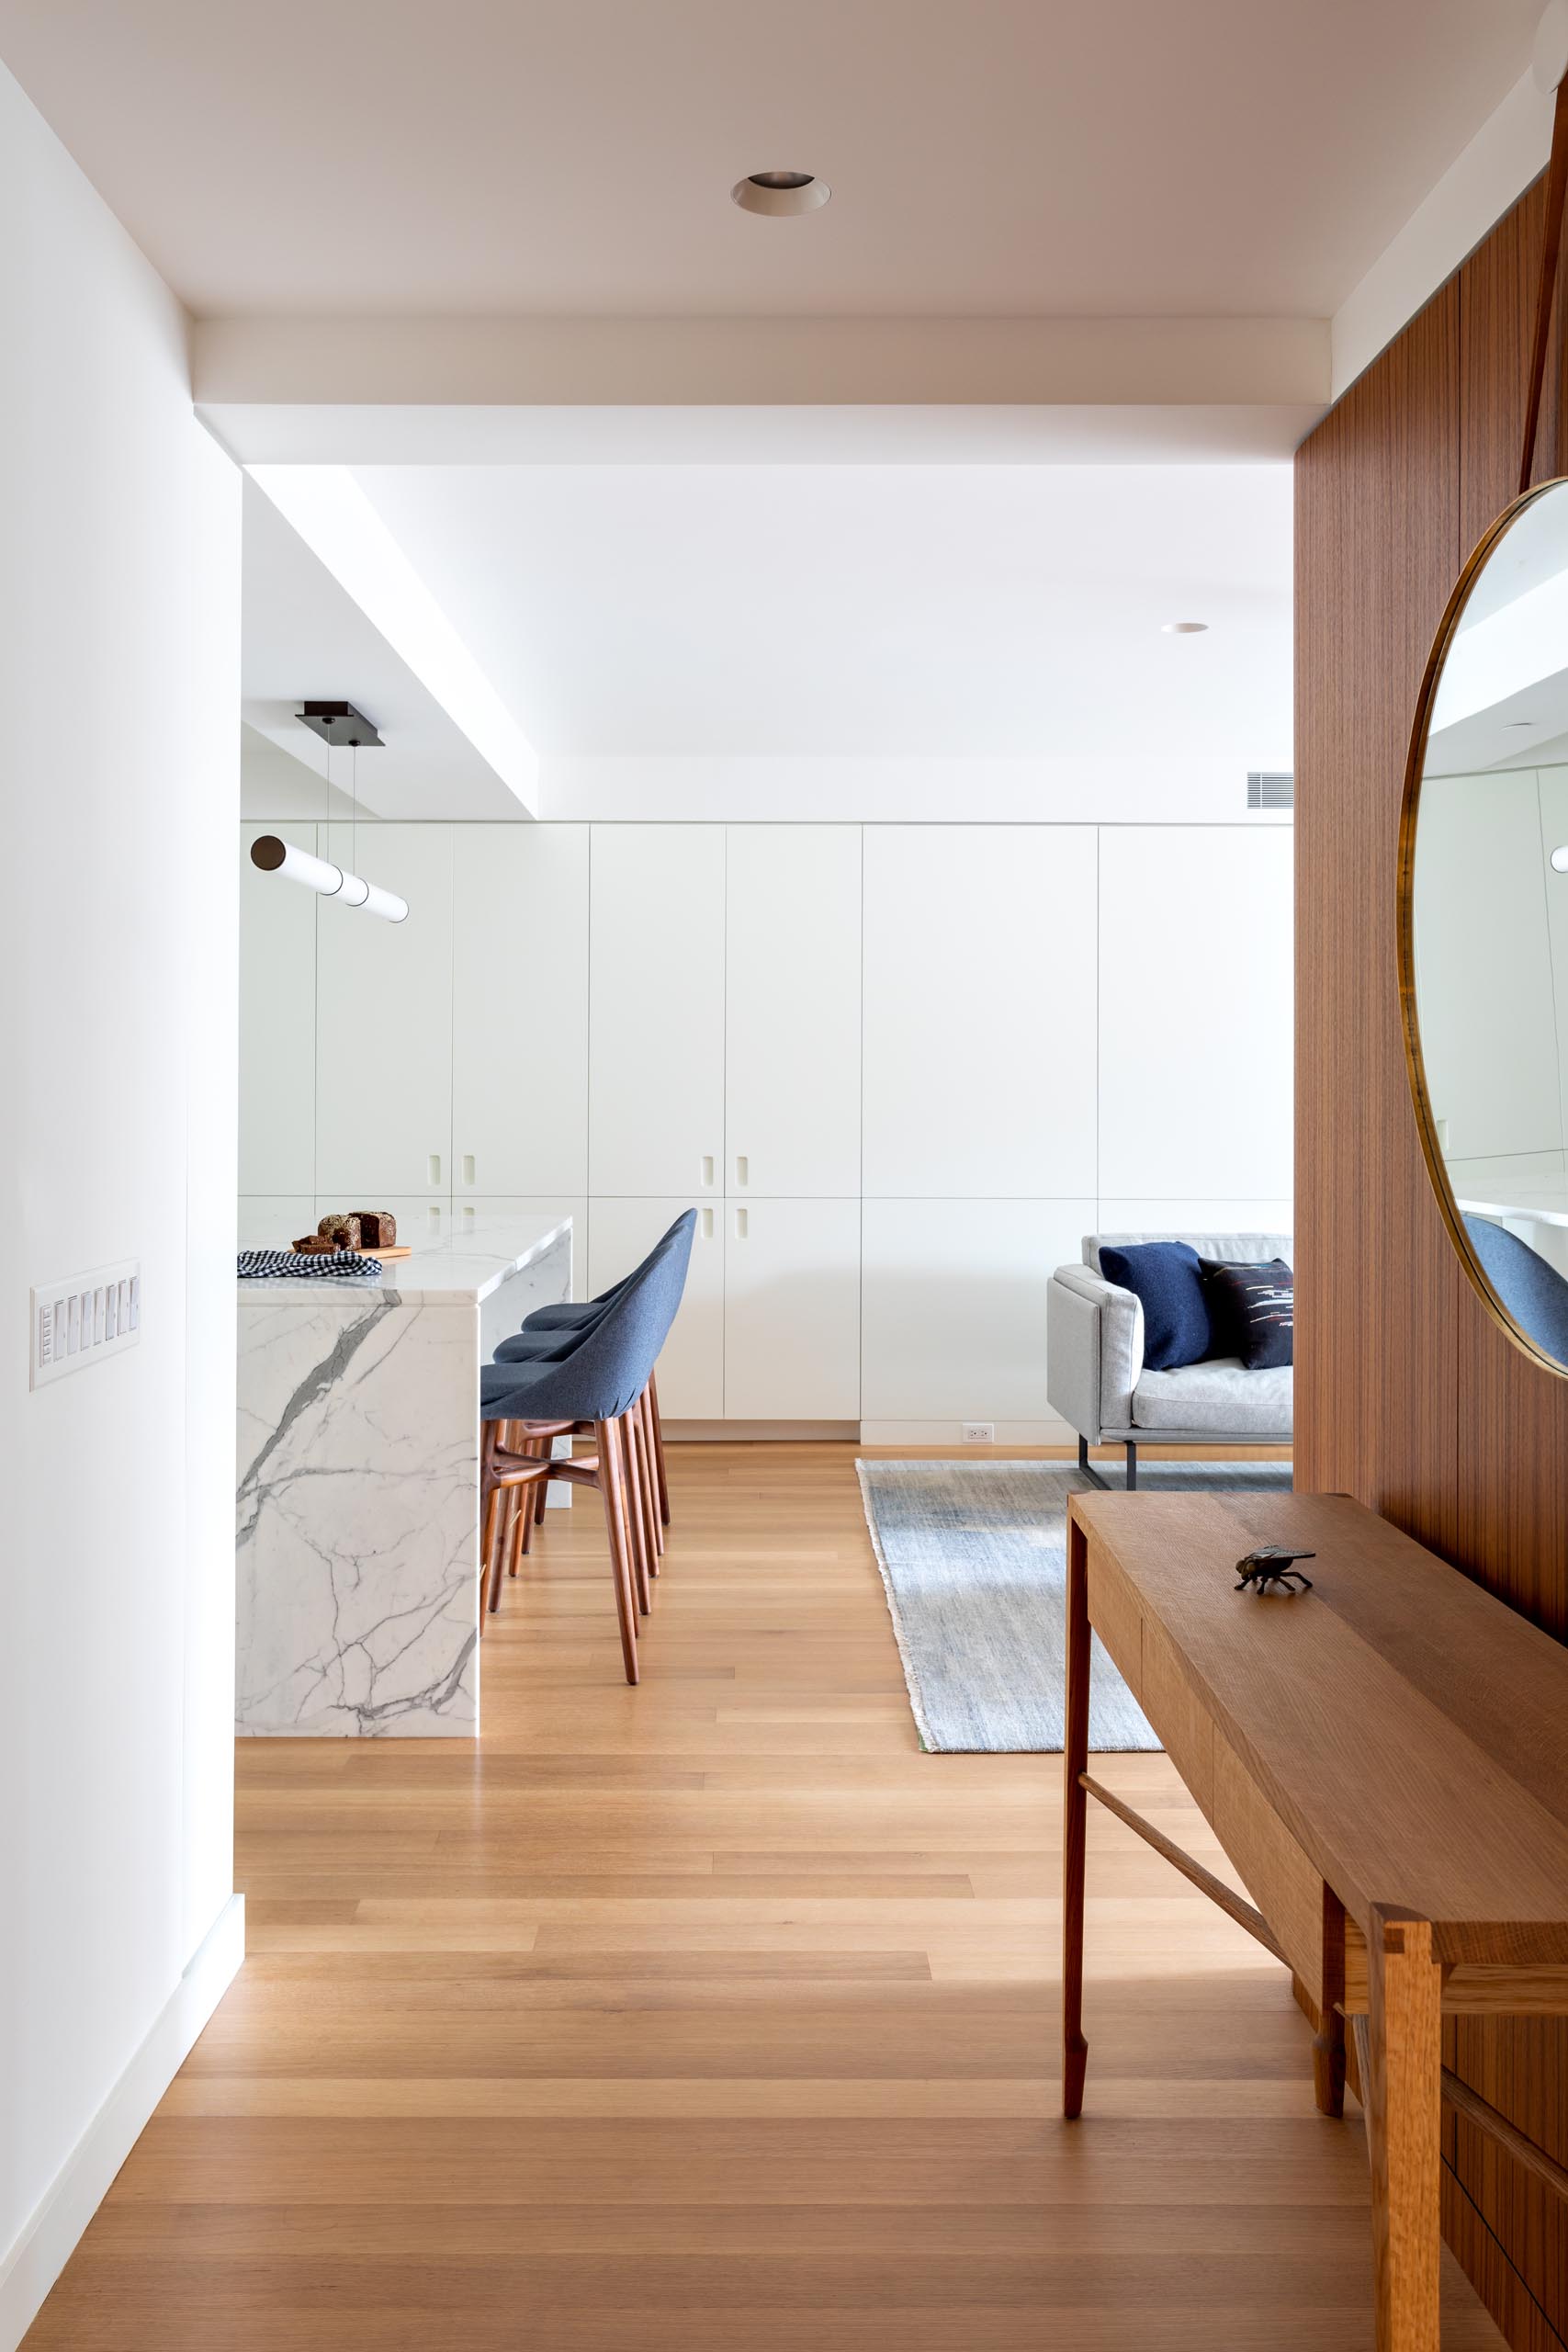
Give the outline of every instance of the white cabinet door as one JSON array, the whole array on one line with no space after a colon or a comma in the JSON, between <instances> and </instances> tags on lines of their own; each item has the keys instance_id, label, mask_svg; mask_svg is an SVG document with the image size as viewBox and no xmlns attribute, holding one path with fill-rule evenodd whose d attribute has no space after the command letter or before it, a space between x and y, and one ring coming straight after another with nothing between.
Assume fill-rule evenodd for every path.
<instances>
[{"instance_id":1,"label":"white cabinet door","mask_svg":"<svg viewBox=\"0 0 1568 2352\"><path fill-rule=\"evenodd\" d=\"M413 1248L427 1247L451 1238L455 1229L452 1205L446 1195L401 1195L372 1188L342 1186L333 1193L317 1194L310 1224L314 1227L326 1214L340 1215L362 1208L388 1211L396 1220L398 1244Z\"/></svg>"},{"instance_id":2,"label":"white cabinet door","mask_svg":"<svg viewBox=\"0 0 1568 2352\"><path fill-rule=\"evenodd\" d=\"M1100 851L1100 1195L1166 1199L1289 1196L1292 1188L1292 834L1286 827L1106 827Z\"/></svg>"},{"instance_id":3,"label":"white cabinet door","mask_svg":"<svg viewBox=\"0 0 1568 2352\"><path fill-rule=\"evenodd\" d=\"M656 1369L661 1414L667 1419L717 1419L724 1416L724 1249L721 1203L700 1208L682 1303ZM592 1199L589 1204L588 1289L592 1296L632 1272L691 1202L682 1196L649 1199Z\"/></svg>"},{"instance_id":4,"label":"white cabinet door","mask_svg":"<svg viewBox=\"0 0 1568 2352\"><path fill-rule=\"evenodd\" d=\"M725 830L721 826L625 824L592 828L590 1188L592 1195L718 1197L724 1190Z\"/></svg>"},{"instance_id":5,"label":"white cabinet door","mask_svg":"<svg viewBox=\"0 0 1568 2352\"><path fill-rule=\"evenodd\" d=\"M242 1194L310 1196L315 1188L316 896L279 875L260 873L250 862L251 844L259 835L280 829L271 824L247 824L241 828L239 1098L239 1184ZM313 854L316 849L316 826L291 822L280 828L292 843Z\"/></svg>"},{"instance_id":6,"label":"white cabinet door","mask_svg":"<svg viewBox=\"0 0 1568 2352\"><path fill-rule=\"evenodd\" d=\"M451 1193L452 828L378 823L360 825L354 843L347 825L321 826L321 854L406 898L411 911L399 925L326 899L319 901L317 1037L317 1193L360 1195L365 1205L378 1205L376 1195L445 1196Z\"/></svg>"},{"instance_id":7,"label":"white cabinet door","mask_svg":"<svg viewBox=\"0 0 1568 2352\"><path fill-rule=\"evenodd\" d=\"M864 1073L863 1188L868 1196L1039 1197L1096 1191L1095 1020L1096 836L1093 827L956 825L866 828L864 838Z\"/></svg>"},{"instance_id":8,"label":"white cabinet door","mask_svg":"<svg viewBox=\"0 0 1568 2352\"><path fill-rule=\"evenodd\" d=\"M1053 1418L1046 1396L1046 1290L1055 1266L1080 1259L1081 1236L1095 1229L1095 1201L1087 1198L1042 1201L949 1200L943 1201L865 1200L863 1205L863 1418L867 1421L945 1419L956 1439L964 1420L1034 1421Z\"/></svg>"},{"instance_id":9,"label":"white cabinet door","mask_svg":"<svg viewBox=\"0 0 1568 2352\"><path fill-rule=\"evenodd\" d=\"M860 1413L860 1201L849 1200L729 1200L725 1205L725 1413L732 1420L857 1420Z\"/></svg>"},{"instance_id":10,"label":"white cabinet door","mask_svg":"<svg viewBox=\"0 0 1568 2352\"><path fill-rule=\"evenodd\" d=\"M849 1197L860 1192L861 1045L861 831L852 825L734 825L728 829L726 1189L767 1196Z\"/></svg>"},{"instance_id":11,"label":"white cabinet door","mask_svg":"<svg viewBox=\"0 0 1568 2352\"><path fill-rule=\"evenodd\" d=\"M453 1191L458 1202L477 1194L582 1194L587 1183L588 964L588 828L582 825L508 823L453 827L454 971L452 1055Z\"/></svg>"}]
</instances>

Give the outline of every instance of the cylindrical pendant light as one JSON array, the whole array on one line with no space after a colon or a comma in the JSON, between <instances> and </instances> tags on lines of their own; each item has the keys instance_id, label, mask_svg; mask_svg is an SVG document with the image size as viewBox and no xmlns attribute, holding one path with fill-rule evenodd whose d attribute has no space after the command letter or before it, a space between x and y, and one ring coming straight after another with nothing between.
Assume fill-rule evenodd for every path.
<instances>
[{"instance_id":1,"label":"cylindrical pendant light","mask_svg":"<svg viewBox=\"0 0 1568 2352\"><path fill-rule=\"evenodd\" d=\"M326 897L339 897L345 905L360 907L388 922L400 922L408 917L408 904L401 898L273 835L261 835L252 843L251 861L260 871L281 874Z\"/></svg>"}]
</instances>

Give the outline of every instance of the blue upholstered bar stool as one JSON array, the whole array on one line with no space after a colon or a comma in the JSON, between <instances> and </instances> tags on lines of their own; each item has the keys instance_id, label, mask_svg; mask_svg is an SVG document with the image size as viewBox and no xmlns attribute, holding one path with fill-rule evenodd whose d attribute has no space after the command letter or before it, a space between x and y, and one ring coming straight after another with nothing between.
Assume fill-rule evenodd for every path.
<instances>
[{"instance_id":1,"label":"blue upholstered bar stool","mask_svg":"<svg viewBox=\"0 0 1568 2352\"><path fill-rule=\"evenodd\" d=\"M698 1213L693 1207L677 1218L636 1271L590 1301L560 1302L540 1307L525 1317L520 1332L498 1344L494 1361L534 1362L555 1355L592 1325L663 1251L682 1248L682 1282L689 1257ZM654 1535L656 1555L663 1553L663 1532L671 1522L656 1374L650 1374L641 1408L642 1443L650 1456L657 1506ZM540 1483L533 1500L535 1522L542 1521L547 1488ZM522 1549L529 1549L532 1529L524 1531Z\"/></svg>"},{"instance_id":2,"label":"blue upholstered bar stool","mask_svg":"<svg viewBox=\"0 0 1568 2352\"><path fill-rule=\"evenodd\" d=\"M499 1605L502 1563L501 1505L506 1492L521 1488L526 1503L551 1476L598 1487L603 1497L626 1679L637 1682L637 1614L647 1612L654 1559L653 1464L642 1442L638 1408L682 1293L690 1246L690 1227L646 1261L573 1345L542 1359L498 1361L481 1371L481 1416L485 1425L481 1461L489 1612ZM525 1440L535 1442L581 1428L591 1429L596 1444L592 1458L566 1461L513 1452L503 1442L507 1424L520 1424ZM531 1514L525 1509L513 1535L517 1543Z\"/></svg>"}]
</instances>

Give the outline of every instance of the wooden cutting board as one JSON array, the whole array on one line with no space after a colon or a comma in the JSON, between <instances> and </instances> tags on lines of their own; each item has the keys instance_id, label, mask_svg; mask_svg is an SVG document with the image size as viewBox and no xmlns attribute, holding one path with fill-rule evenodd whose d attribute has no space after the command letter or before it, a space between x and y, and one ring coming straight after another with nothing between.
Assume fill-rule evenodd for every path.
<instances>
[{"instance_id":1,"label":"wooden cutting board","mask_svg":"<svg viewBox=\"0 0 1568 2352\"><path fill-rule=\"evenodd\" d=\"M359 1254L383 1261L404 1260L412 1254L411 1245L399 1244L382 1248L362 1247Z\"/></svg>"}]
</instances>

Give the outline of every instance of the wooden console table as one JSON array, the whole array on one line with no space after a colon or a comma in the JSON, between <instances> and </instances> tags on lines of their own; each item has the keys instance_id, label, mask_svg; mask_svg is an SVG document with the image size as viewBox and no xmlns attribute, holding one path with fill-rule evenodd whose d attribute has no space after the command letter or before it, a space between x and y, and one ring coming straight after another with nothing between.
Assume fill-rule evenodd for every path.
<instances>
[{"instance_id":1,"label":"wooden console table","mask_svg":"<svg viewBox=\"0 0 1568 2352\"><path fill-rule=\"evenodd\" d=\"M1440 2030L1445 2014L1568 2015L1568 1651L1364 1507L1341 1496L1092 1493L1071 1498L1068 1526L1064 1964L1065 2114L1080 2114L1087 2057L1082 2021L1087 1796L1093 1794L1290 1967L1316 2022L1314 2086L1323 2112L1342 2112L1348 2020L1371 2155L1378 2352L1438 2352L1440 2118L1445 2097L1568 2199L1568 2174L1442 2065ZM1088 1756L1090 1625L1114 1660L1256 1902L1245 1900L1092 1779ZM1261 1542L1315 1551L1306 1593L1235 1591L1235 1561Z\"/></svg>"}]
</instances>

